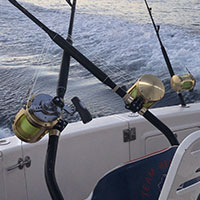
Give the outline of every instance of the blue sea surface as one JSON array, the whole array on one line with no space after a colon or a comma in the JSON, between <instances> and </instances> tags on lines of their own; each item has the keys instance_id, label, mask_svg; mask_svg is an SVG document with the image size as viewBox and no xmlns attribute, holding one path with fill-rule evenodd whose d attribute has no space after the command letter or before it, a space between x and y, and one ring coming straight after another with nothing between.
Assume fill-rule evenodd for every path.
<instances>
[{"instance_id":1,"label":"blue sea surface","mask_svg":"<svg viewBox=\"0 0 200 200\"><path fill-rule=\"evenodd\" d=\"M176 94L170 87L170 76L163 58L162 53L147 11L143 0L124 0L120 1L114 0L81 0L77 2L77 8L72 39L76 48L78 49L107 74L119 85L129 87L142 75L151 73L162 79L166 89L166 93L163 99L154 106L157 107L180 104ZM49 39L47 35L24 15L12 5L8 1L0 0L0 138L6 137L13 134L11 130L11 124L14 117L21 107L27 100L31 94L46 93L54 96L56 93L56 89L60 64L62 55L62 50ZM198 81L193 92L183 92L184 98L187 103L198 102L200 98L199 82L200 78L200 4L199 0L163 0L161 1L156 0L148 2L152 9L156 23L160 25L160 32L161 38L166 49L175 72L180 75L187 73L186 66ZM90 111L93 117L97 117L126 112L122 99L105 86L78 63L72 59L69 77L68 88L65 98L65 102L67 105L71 104L71 98L77 96L83 101ZM47 1L47 0L24 0L19 2L43 22L53 30L66 37L68 26L70 13L70 9L64 0Z\"/></svg>"}]
</instances>

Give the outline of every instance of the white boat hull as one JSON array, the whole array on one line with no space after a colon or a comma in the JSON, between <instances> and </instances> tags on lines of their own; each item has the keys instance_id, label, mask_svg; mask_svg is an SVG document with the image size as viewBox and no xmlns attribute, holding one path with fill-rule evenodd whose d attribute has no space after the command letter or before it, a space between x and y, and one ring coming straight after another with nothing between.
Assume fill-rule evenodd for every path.
<instances>
[{"instance_id":1,"label":"white boat hull","mask_svg":"<svg viewBox=\"0 0 200 200\"><path fill-rule=\"evenodd\" d=\"M86 125L84 125L80 122L69 124L63 132L60 138L59 146L57 155L56 170L57 181L65 199L75 200L79 200L87 198L98 180L108 171L120 164L153 152L169 146L167 139L154 127L150 123L140 116L128 113L98 118ZM4 144L0 141L0 200L6 200L27 199L31 200L40 199L51 199L47 189L44 177L44 163L47 145L48 135L39 142L35 144L27 144L20 141L15 137L5 138L9 144ZM181 141L189 134L200 129L200 103L190 104L188 109L177 106L153 109L151 111L173 131L178 136L178 140ZM19 158L24 158L29 155L32 164L29 168L25 167L21 170L17 168L10 171L6 170L17 163ZM124 142L123 130L135 128L136 132L136 138L129 142Z\"/></svg>"}]
</instances>

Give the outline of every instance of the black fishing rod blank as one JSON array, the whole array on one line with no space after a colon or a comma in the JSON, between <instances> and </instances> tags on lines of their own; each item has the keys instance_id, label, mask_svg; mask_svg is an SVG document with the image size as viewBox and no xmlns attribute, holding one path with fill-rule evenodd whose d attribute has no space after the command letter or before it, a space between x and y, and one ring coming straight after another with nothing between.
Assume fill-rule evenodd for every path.
<instances>
[{"instance_id":1,"label":"black fishing rod blank","mask_svg":"<svg viewBox=\"0 0 200 200\"><path fill-rule=\"evenodd\" d=\"M60 120L55 126L54 129L50 130L49 133L49 139L46 157L44 171L45 169L45 178L48 190L52 199L53 200L64 200L63 196L60 190L56 180L55 171L55 167L57 151L58 144L59 140L60 132L65 128L67 124L64 120ZM70 55L64 49L60 68L58 83L57 88L57 96L58 97L54 98L54 103L61 107L62 109L64 106L64 98L66 91L68 79L70 64ZM71 44L72 44L72 33L74 20L76 5L76 0L73 0L73 3L69 0L67 2L71 8L71 13L69 26L68 31L67 41Z\"/></svg>"},{"instance_id":2,"label":"black fishing rod blank","mask_svg":"<svg viewBox=\"0 0 200 200\"><path fill-rule=\"evenodd\" d=\"M155 23L152 13L152 8L150 8L147 2L147 0L144 0L150 17L155 31L159 42L160 44L161 50L167 66L171 77L173 77L175 74L170 61L169 57L165 48L161 40L159 33L160 28L159 24L158 27ZM177 92L177 94L181 103L181 104L184 108L186 105L186 104L182 95L181 92Z\"/></svg>"},{"instance_id":3,"label":"black fishing rod blank","mask_svg":"<svg viewBox=\"0 0 200 200\"><path fill-rule=\"evenodd\" d=\"M63 54L61 64L60 70L58 83L57 90L57 96L64 98L64 97L66 90L67 86L68 78L70 63L70 56L64 49ZM71 1L69 0L66 2L70 5L71 9L71 13L69 26L68 31L67 41L72 45L73 41L72 40L72 35L74 19L76 6L76 0L73 1L73 3L69 2Z\"/></svg>"}]
</instances>

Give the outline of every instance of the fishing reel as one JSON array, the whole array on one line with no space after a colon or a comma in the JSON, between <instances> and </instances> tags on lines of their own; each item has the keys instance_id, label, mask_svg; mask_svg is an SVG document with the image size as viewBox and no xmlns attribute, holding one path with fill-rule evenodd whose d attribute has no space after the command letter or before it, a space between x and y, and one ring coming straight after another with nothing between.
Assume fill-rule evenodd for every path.
<instances>
[{"instance_id":1,"label":"fishing reel","mask_svg":"<svg viewBox=\"0 0 200 200\"><path fill-rule=\"evenodd\" d=\"M183 75L182 76L176 75L175 75L172 77L170 82L171 84L172 89L176 91L178 93L179 93L183 90L187 90L192 91L195 86L196 82L195 78L193 77L191 73Z\"/></svg>"},{"instance_id":2,"label":"fishing reel","mask_svg":"<svg viewBox=\"0 0 200 200\"><path fill-rule=\"evenodd\" d=\"M143 115L147 110L163 97L165 93L165 89L163 84L161 80L157 77L153 75L149 74L146 74L137 80L137 82L127 91L127 95L125 95L124 99L126 106L126 108L134 112L139 112L139 114Z\"/></svg>"},{"instance_id":3,"label":"fishing reel","mask_svg":"<svg viewBox=\"0 0 200 200\"><path fill-rule=\"evenodd\" d=\"M61 98L57 97L52 97L46 94L39 94L39 95L32 97L27 103L17 114L12 124L12 128L14 132L18 138L25 142L32 143L39 141L46 133L54 134L58 134L68 125L67 121L63 120L62 117L63 111L65 111L72 116L76 111L78 111L84 124L88 122L93 119L92 118L88 110L78 98L77 96L72 99L75 109L71 110L69 107L65 106Z\"/></svg>"}]
</instances>

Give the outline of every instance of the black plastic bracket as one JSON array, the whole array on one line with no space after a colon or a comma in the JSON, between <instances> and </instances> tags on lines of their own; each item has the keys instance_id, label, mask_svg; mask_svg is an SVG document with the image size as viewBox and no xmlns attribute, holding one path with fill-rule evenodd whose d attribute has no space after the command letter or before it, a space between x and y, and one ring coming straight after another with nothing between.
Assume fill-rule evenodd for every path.
<instances>
[{"instance_id":1,"label":"black plastic bracket","mask_svg":"<svg viewBox=\"0 0 200 200\"><path fill-rule=\"evenodd\" d=\"M140 111L142 109L144 102L145 101L141 98L140 97L136 98L131 104L126 104L125 107L126 109L130 110L135 113L136 112Z\"/></svg>"},{"instance_id":2,"label":"black plastic bracket","mask_svg":"<svg viewBox=\"0 0 200 200\"><path fill-rule=\"evenodd\" d=\"M61 133L64 129L68 124L68 122L66 120L60 119L58 122L53 128L59 130Z\"/></svg>"}]
</instances>

